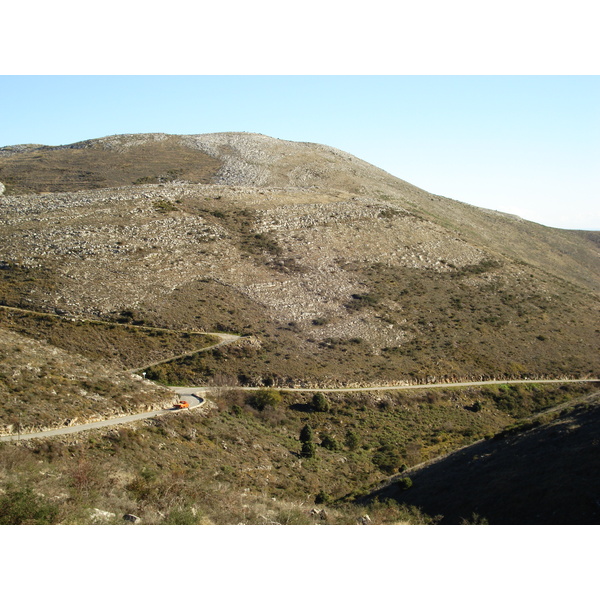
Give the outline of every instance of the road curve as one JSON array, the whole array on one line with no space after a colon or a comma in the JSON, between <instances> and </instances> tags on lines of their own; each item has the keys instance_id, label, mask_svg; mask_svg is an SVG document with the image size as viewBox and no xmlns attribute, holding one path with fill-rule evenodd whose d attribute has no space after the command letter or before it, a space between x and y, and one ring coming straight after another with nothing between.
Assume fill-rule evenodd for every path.
<instances>
[{"instance_id":1,"label":"road curve","mask_svg":"<svg viewBox=\"0 0 600 600\"><path fill-rule=\"evenodd\" d=\"M15 434L0 436L0 442L21 441L32 439L45 438L68 434L72 434L94 429L109 427L169 414L182 413L198 408L205 403L205 399L194 393L179 394L181 398L189 402L189 409L182 409L170 408L129 415L78 425L69 426L57 429L21 434Z\"/></svg>"},{"instance_id":2,"label":"road curve","mask_svg":"<svg viewBox=\"0 0 600 600\"><path fill-rule=\"evenodd\" d=\"M170 408L135 414L99 421L30 433L20 433L0 436L0 442L5 442L44 438L68 434L78 433L83 431L113 426L177 412L185 412L200 406L206 401L199 395L210 388L172 388L181 398L188 401L190 409L178 409ZM220 333L206 333L220 338L221 341L214 345L181 355L185 356L212 349L235 342L242 336L232 334ZM179 356L127 371L130 372L139 371L154 365L172 361L180 357Z\"/></svg>"},{"instance_id":3,"label":"road curve","mask_svg":"<svg viewBox=\"0 0 600 600\"><path fill-rule=\"evenodd\" d=\"M204 404L204 395L218 389L231 389L247 391L256 391L262 389L270 389L286 392L323 392L327 393L373 391L406 390L464 387L474 387L494 385L513 384L600 383L600 379L545 379L537 380L527 379L525 380L503 380L477 381L453 383L440 383L409 385L397 385L362 387L330 388L302 388L226 386L219 388L206 386L192 387L181 387L169 386L180 398L189 402L189 409L178 409L170 408L135 414L90 423L31 433L0 436L0 442L17 441L50 437L81 432L88 430L114 426L164 415L178 413L184 413L188 410L192 410ZM215 335L221 338L221 342L217 344L201 350L208 350L234 342L241 336L220 333Z\"/></svg>"}]
</instances>

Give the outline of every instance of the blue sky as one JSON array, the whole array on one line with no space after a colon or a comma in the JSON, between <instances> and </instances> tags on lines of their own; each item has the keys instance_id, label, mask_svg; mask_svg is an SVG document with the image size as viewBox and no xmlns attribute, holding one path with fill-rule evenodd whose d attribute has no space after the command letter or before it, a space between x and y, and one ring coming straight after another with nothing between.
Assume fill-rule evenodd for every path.
<instances>
[{"instance_id":1,"label":"blue sky","mask_svg":"<svg viewBox=\"0 0 600 600\"><path fill-rule=\"evenodd\" d=\"M0 76L0 146L27 143L58 145L120 133L160 132L182 134L234 131L257 132L287 140L317 142L340 148L426 190L475 205L513 213L549 226L600 230L600 77L594 76L110 76L21 76Z\"/></svg>"}]
</instances>

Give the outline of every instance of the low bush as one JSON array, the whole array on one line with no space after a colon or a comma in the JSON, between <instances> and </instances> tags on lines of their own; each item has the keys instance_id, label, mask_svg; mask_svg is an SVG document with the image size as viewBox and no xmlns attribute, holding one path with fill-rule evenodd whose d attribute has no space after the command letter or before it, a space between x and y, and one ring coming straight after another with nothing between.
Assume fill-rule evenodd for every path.
<instances>
[{"instance_id":1,"label":"low bush","mask_svg":"<svg viewBox=\"0 0 600 600\"><path fill-rule=\"evenodd\" d=\"M332 501L332 497L327 493L322 490L316 494L315 499L315 504L323 504L328 503Z\"/></svg>"},{"instance_id":2,"label":"low bush","mask_svg":"<svg viewBox=\"0 0 600 600\"><path fill-rule=\"evenodd\" d=\"M372 463L385 473L391 474L398 471L398 470L404 463L403 458L399 451L390 444L383 444L374 454L372 458Z\"/></svg>"},{"instance_id":3,"label":"low bush","mask_svg":"<svg viewBox=\"0 0 600 600\"><path fill-rule=\"evenodd\" d=\"M360 439L357 433L353 431L347 431L345 438L345 443L348 449L352 451L357 449L360 444Z\"/></svg>"},{"instance_id":4,"label":"low bush","mask_svg":"<svg viewBox=\"0 0 600 600\"><path fill-rule=\"evenodd\" d=\"M258 391L248 398L247 403L254 408L260 411L264 410L265 408L269 406L274 408L281 404L282 400L281 394L277 390L264 389Z\"/></svg>"},{"instance_id":5,"label":"low bush","mask_svg":"<svg viewBox=\"0 0 600 600\"><path fill-rule=\"evenodd\" d=\"M413 483L410 477L403 477L397 481L397 487L400 491L404 491L412 487Z\"/></svg>"},{"instance_id":6,"label":"low bush","mask_svg":"<svg viewBox=\"0 0 600 600\"><path fill-rule=\"evenodd\" d=\"M23 489L10 489L4 494L0 495L0 525L55 524L58 520L58 507L52 504L35 493L29 488Z\"/></svg>"},{"instance_id":7,"label":"low bush","mask_svg":"<svg viewBox=\"0 0 600 600\"><path fill-rule=\"evenodd\" d=\"M311 407L314 411L319 412L328 412L330 408L329 402L326 396L322 392L318 392L313 395L311 402Z\"/></svg>"},{"instance_id":8,"label":"low bush","mask_svg":"<svg viewBox=\"0 0 600 600\"><path fill-rule=\"evenodd\" d=\"M339 445L337 441L331 436L325 433L322 437L321 446L326 449L334 451L339 449Z\"/></svg>"}]
</instances>

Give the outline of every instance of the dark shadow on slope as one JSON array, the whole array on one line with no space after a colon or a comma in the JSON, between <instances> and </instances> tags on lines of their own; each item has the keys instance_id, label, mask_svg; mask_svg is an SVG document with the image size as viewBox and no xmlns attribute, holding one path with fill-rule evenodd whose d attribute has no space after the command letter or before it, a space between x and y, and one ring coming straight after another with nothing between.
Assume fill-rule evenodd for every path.
<instances>
[{"instance_id":1,"label":"dark shadow on slope","mask_svg":"<svg viewBox=\"0 0 600 600\"><path fill-rule=\"evenodd\" d=\"M600 395L596 394L589 403L575 407L570 413L546 425L540 425L527 431L506 434L487 441L480 442L427 466L407 473L414 482L412 488L403 492L395 481L372 495L382 498L393 498L402 503L418 506L427 514L444 514L441 524L458 524L465 521L472 522L475 514L493 524L600 524Z\"/></svg>"}]
</instances>

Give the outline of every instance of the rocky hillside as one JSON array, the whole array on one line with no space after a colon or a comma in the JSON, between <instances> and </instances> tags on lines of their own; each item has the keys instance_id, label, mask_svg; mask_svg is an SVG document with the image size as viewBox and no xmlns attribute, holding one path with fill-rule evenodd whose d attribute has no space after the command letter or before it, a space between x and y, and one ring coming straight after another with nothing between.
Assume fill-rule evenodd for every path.
<instances>
[{"instance_id":1,"label":"rocky hillside","mask_svg":"<svg viewBox=\"0 0 600 600\"><path fill-rule=\"evenodd\" d=\"M428 193L342 151L316 144L289 142L252 134L231 133L184 136L158 134L115 136L60 147L20 146L0 149L0 180L7 187L0 202L0 217L4 234L0 242L0 303L114 320L126 314L146 324L177 328L232 331L252 335L252 344L185 365L174 365L168 377L181 382L205 382L215 371L243 382L362 382L471 377L586 374L599 372L597 315L600 286L600 257L595 236L544 227L513 216L482 209Z\"/></svg>"}]
</instances>

